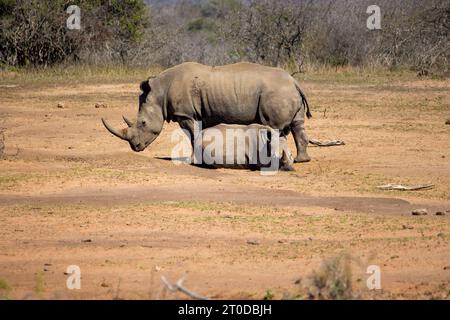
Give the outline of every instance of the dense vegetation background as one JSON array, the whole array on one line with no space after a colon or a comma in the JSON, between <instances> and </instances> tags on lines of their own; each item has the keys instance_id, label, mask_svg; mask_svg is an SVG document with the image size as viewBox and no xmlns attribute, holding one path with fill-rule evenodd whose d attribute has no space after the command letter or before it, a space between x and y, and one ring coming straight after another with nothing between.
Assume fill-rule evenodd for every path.
<instances>
[{"instance_id":1,"label":"dense vegetation background","mask_svg":"<svg viewBox=\"0 0 450 320\"><path fill-rule=\"evenodd\" d=\"M78 64L110 65L119 63L130 66L170 66L186 61L196 61L209 64L223 64L243 60L284 67L294 72L301 72L306 66L384 66L390 68L406 67L423 74L446 74L449 70L450 46L450 0L431 1L405 0L380 0L376 1L381 10L381 30L369 30L366 26L366 21L369 16L365 9L374 1L358 0L282 0L278 1L260 0L146 0L0 0L0 63L2 68ZM69 16L65 9L73 3L81 8L81 30L68 30L65 22Z\"/></svg>"}]
</instances>

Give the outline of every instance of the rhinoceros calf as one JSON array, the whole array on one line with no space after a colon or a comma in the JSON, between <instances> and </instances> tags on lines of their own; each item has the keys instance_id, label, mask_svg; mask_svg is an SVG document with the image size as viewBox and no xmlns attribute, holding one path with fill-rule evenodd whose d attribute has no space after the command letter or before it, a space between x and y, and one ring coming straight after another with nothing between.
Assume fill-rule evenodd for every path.
<instances>
[{"instance_id":1,"label":"rhinoceros calf","mask_svg":"<svg viewBox=\"0 0 450 320\"><path fill-rule=\"evenodd\" d=\"M285 136L279 136L278 132L267 126L257 124L245 125L236 125L220 124L203 130L195 139L194 148L198 148L194 153L194 162L209 165L216 168L248 168L254 170L262 169L275 171L277 170L294 171L292 165L294 161Z\"/></svg>"}]
</instances>

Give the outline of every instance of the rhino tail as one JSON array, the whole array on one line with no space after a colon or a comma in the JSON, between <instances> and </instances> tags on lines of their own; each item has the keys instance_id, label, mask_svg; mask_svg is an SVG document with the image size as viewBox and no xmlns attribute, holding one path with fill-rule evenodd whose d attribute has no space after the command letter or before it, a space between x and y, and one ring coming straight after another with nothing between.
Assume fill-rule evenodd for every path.
<instances>
[{"instance_id":1,"label":"rhino tail","mask_svg":"<svg viewBox=\"0 0 450 320\"><path fill-rule=\"evenodd\" d=\"M296 88L300 95L302 99L302 103L305 108L306 112L306 115L308 119L312 117L312 115L310 111L309 105L305 95L304 94L299 85L296 80L295 83Z\"/></svg>"}]
</instances>

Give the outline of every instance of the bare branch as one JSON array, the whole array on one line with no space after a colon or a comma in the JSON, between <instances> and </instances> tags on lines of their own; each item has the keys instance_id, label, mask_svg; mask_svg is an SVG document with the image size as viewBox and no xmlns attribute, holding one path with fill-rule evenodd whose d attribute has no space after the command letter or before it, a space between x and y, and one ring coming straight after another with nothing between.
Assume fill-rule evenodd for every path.
<instances>
[{"instance_id":1,"label":"bare branch","mask_svg":"<svg viewBox=\"0 0 450 320\"><path fill-rule=\"evenodd\" d=\"M310 138L309 143L320 147L325 147L334 146L345 145L345 142L341 140L328 140L322 141L315 139Z\"/></svg>"},{"instance_id":2,"label":"bare branch","mask_svg":"<svg viewBox=\"0 0 450 320\"><path fill-rule=\"evenodd\" d=\"M180 291L181 292L189 296L194 299L201 300L209 300L209 298L207 297L202 296L196 293L191 291L183 286L184 278L184 277L179 279L175 284L171 284L163 275L161 279L165 286L172 292Z\"/></svg>"}]
</instances>

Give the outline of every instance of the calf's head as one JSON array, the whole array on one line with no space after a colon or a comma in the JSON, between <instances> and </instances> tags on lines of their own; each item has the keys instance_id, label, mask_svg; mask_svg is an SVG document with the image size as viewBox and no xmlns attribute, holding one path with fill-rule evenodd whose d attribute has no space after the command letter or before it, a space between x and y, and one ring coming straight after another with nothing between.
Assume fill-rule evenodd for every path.
<instances>
[{"instance_id":1,"label":"calf's head","mask_svg":"<svg viewBox=\"0 0 450 320\"><path fill-rule=\"evenodd\" d=\"M157 85L153 89L150 83L151 79L141 82L141 87L142 93L139 97L139 110L136 122L132 122L123 116L123 118L128 128L117 130L107 123L106 120L102 118L102 122L108 131L119 138L128 141L132 150L138 152L142 151L155 140L160 133L162 129L164 121L164 117L162 109L162 101L160 101L161 95L158 94Z\"/></svg>"}]
</instances>

